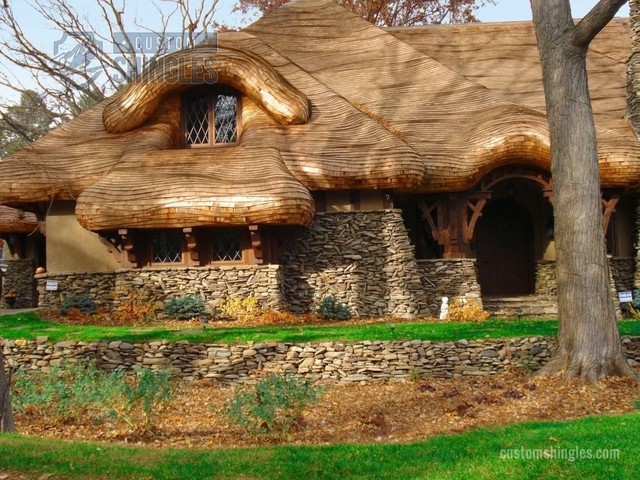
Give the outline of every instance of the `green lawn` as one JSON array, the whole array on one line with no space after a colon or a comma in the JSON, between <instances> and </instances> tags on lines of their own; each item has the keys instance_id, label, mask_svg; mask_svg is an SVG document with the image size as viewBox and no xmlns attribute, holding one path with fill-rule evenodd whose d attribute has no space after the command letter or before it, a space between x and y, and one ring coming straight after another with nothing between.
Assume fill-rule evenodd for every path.
<instances>
[{"instance_id":1,"label":"green lawn","mask_svg":"<svg viewBox=\"0 0 640 480\"><path fill-rule=\"evenodd\" d=\"M195 342L218 343L237 343L251 341L311 342L337 340L347 341L412 339L442 341L454 341L462 339L509 338L528 336L557 335L557 321L549 320L491 320L479 323L446 323L424 322L397 323L393 329L388 324L329 326L263 327L251 328L217 328L211 325L205 330L198 328L190 328L182 330L174 330L158 327L108 327L67 325L43 321L34 313L22 313L14 315L0 316L0 337L7 339L34 339L40 336L48 336L51 341L72 340L88 341L109 340L119 340L135 342L161 339L171 341L187 340ZM619 322L622 335L640 335L640 321L626 320Z\"/></svg>"},{"instance_id":2,"label":"green lawn","mask_svg":"<svg viewBox=\"0 0 640 480\"><path fill-rule=\"evenodd\" d=\"M214 450L192 449L154 449L49 440L11 435L0 435L0 470L25 472L33 475L54 474L53 478L122 479L296 479L477 479L636 479L640 473L640 414L594 417L568 422L534 423L516 424L495 429L481 429L457 435L440 436L414 444L340 445L317 447L286 446ZM511 449L539 458L527 459L501 459L503 449ZM583 458L599 454L598 449L618 449L618 459ZM540 458L541 449L553 458Z\"/></svg>"}]
</instances>

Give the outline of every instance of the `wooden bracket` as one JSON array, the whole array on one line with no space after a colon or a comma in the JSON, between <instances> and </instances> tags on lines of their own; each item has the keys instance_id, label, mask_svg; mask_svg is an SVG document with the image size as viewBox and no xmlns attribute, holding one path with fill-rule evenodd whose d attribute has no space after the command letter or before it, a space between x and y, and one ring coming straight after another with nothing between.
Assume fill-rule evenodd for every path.
<instances>
[{"instance_id":1,"label":"wooden bracket","mask_svg":"<svg viewBox=\"0 0 640 480\"><path fill-rule=\"evenodd\" d=\"M260 233L259 226L257 225L250 225L249 228L251 244L257 264L262 264L264 260L263 259L263 251Z\"/></svg>"},{"instance_id":2,"label":"wooden bracket","mask_svg":"<svg viewBox=\"0 0 640 480\"><path fill-rule=\"evenodd\" d=\"M122 244L122 248L123 252L122 259L123 266L137 266L137 261L135 252L134 243L131 234L128 229L119 229L118 234L120 237Z\"/></svg>"},{"instance_id":3,"label":"wooden bracket","mask_svg":"<svg viewBox=\"0 0 640 480\"><path fill-rule=\"evenodd\" d=\"M424 201L419 201L418 205L422 212L423 216L429 225L431 229L432 235L437 242L442 245L441 241L442 237L442 233L441 228L438 221L438 217L434 215L434 211L437 216L438 211L438 207L441 207L440 201L434 201L430 202Z\"/></svg>"},{"instance_id":4,"label":"wooden bracket","mask_svg":"<svg viewBox=\"0 0 640 480\"><path fill-rule=\"evenodd\" d=\"M619 195L613 195L607 200L601 197L601 203L603 207L603 227L604 233L606 236L608 229L612 215L615 213L617 204L620 198Z\"/></svg>"},{"instance_id":5,"label":"wooden bracket","mask_svg":"<svg viewBox=\"0 0 640 480\"><path fill-rule=\"evenodd\" d=\"M183 232L185 237L187 250L189 255L189 264L192 266L200 266L200 262L198 249L197 242L197 238L191 227L184 227Z\"/></svg>"},{"instance_id":6,"label":"wooden bracket","mask_svg":"<svg viewBox=\"0 0 640 480\"><path fill-rule=\"evenodd\" d=\"M471 242L473 238L475 228L478 220L482 215L482 211L491 195L486 193L481 194L471 195L466 199L465 210L462 217L463 221L464 239L465 243Z\"/></svg>"}]
</instances>

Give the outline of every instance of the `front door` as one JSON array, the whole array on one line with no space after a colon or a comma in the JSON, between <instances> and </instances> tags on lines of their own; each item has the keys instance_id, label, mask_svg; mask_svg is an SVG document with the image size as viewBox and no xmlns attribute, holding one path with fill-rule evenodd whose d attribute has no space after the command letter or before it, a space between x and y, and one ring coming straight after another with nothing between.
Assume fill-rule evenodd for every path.
<instances>
[{"instance_id":1,"label":"front door","mask_svg":"<svg viewBox=\"0 0 640 480\"><path fill-rule=\"evenodd\" d=\"M531 217L527 210L523 205L512 199L502 199L489 202L485 208L476 228L476 240L478 271L480 284L483 295L496 296L523 295L534 293L533 227Z\"/></svg>"}]
</instances>

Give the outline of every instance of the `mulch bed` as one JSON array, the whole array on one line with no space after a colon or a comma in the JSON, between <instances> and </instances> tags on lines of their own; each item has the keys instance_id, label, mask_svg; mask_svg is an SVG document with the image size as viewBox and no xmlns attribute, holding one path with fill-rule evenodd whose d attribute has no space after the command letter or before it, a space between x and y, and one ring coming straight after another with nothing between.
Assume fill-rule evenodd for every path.
<instances>
[{"instance_id":1,"label":"mulch bed","mask_svg":"<svg viewBox=\"0 0 640 480\"><path fill-rule=\"evenodd\" d=\"M361 385L326 385L320 403L307 410L296 429L284 443L294 444L321 445L337 443L410 442L423 440L435 435L464 431L475 428L532 420L555 420L572 419L597 414L611 414L636 411L635 402L640 396L640 386L633 379L615 378L607 379L596 384L584 384L577 380L565 381L556 377L532 377L515 371L489 377L464 377L452 379L430 379L415 381L380 382ZM208 382L180 382L177 395L170 408L157 418L152 432L141 434L133 433L122 425L96 421L94 417L88 416L70 424L58 424L35 411L16 415L17 430L24 434L44 437L140 444L161 447L230 447L262 445L277 441L257 438L228 422L220 412L225 401L230 398L237 387L216 385Z\"/></svg>"}]
</instances>

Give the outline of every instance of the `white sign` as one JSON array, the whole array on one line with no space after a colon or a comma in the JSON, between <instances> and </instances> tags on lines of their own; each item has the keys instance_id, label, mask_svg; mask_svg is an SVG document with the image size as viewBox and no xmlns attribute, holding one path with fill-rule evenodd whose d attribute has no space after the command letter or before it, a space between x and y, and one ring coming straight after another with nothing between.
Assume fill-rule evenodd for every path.
<instances>
[{"instance_id":1,"label":"white sign","mask_svg":"<svg viewBox=\"0 0 640 480\"><path fill-rule=\"evenodd\" d=\"M47 280L46 283L45 290L48 291L57 291L58 289L58 280Z\"/></svg>"},{"instance_id":2,"label":"white sign","mask_svg":"<svg viewBox=\"0 0 640 480\"><path fill-rule=\"evenodd\" d=\"M633 295L632 291L621 291L617 293L619 298L620 303L629 303L633 302Z\"/></svg>"}]
</instances>

